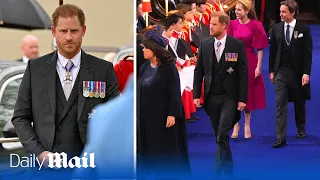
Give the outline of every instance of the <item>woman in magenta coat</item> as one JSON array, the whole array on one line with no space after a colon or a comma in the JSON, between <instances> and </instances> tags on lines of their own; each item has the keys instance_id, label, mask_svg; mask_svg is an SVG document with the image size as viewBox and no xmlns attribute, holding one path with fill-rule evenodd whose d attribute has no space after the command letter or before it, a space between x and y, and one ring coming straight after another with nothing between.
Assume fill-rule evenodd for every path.
<instances>
[{"instance_id":1,"label":"woman in magenta coat","mask_svg":"<svg viewBox=\"0 0 320 180\"><path fill-rule=\"evenodd\" d=\"M251 0L239 0L236 6L235 12L238 19L231 21L227 32L229 36L232 36L242 41L245 45L246 49L246 53L248 61L248 95L247 104L245 112L244 138L248 139L252 137L251 133L250 124L251 115L252 111L258 109L262 109L266 107L265 91L265 87L263 77L261 71L262 62L263 54L263 49L268 46L268 41L265 30L262 25L257 19L255 11ZM238 138L238 134L240 127L238 122L234 127L233 133L231 138ZM257 50L257 54L256 54L254 50Z\"/></svg>"}]
</instances>

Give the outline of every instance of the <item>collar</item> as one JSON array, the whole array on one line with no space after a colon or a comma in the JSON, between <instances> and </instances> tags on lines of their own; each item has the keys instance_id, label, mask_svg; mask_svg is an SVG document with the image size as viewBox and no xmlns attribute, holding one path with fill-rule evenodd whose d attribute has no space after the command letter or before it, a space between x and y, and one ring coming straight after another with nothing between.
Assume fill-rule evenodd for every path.
<instances>
[{"instance_id":1,"label":"collar","mask_svg":"<svg viewBox=\"0 0 320 180\"><path fill-rule=\"evenodd\" d=\"M227 36L227 33L222 39L218 40L218 38L217 40L215 36L214 40L215 38L215 44L219 41L221 42L221 45L225 45Z\"/></svg>"},{"instance_id":2,"label":"collar","mask_svg":"<svg viewBox=\"0 0 320 180\"><path fill-rule=\"evenodd\" d=\"M289 26L293 28L295 27L296 23L296 19L293 20L293 21L289 23ZM284 26L287 27L288 23L286 22L285 21Z\"/></svg>"},{"instance_id":3,"label":"collar","mask_svg":"<svg viewBox=\"0 0 320 180\"><path fill-rule=\"evenodd\" d=\"M22 60L25 64L26 63L29 61L29 58L25 56L22 56Z\"/></svg>"},{"instance_id":4,"label":"collar","mask_svg":"<svg viewBox=\"0 0 320 180\"><path fill-rule=\"evenodd\" d=\"M79 63L80 65L81 57L81 51L80 49L79 53L69 60L71 60L73 62L74 66L74 67L78 67ZM66 66L69 59L68 59L63 56L58 52L58 62L64 67Z\"/></svg>"}]
</instances>

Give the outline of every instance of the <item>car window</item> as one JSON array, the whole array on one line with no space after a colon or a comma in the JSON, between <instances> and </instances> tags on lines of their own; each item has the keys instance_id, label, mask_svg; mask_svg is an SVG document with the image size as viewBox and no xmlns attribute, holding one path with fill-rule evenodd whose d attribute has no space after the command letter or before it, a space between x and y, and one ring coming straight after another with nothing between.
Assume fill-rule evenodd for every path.
<instances>
[{"instance_id":1,"label":"car window","mask_svg":"<svg viewBox=\"0 0 320 180\"><path fill-rule=\"evenodd\" d=\"M15 77L8 79L2 86L4 87L0 87L0 92L1 94L3 91L2 97L0 93L0 136L1 137L3 137L3 133L2 133L4 125L9 121L10 121L12 117L15 104L17 97L20 84L22 80L22 77L18 77L14 78Z\"/></svg>"}]
</instances>

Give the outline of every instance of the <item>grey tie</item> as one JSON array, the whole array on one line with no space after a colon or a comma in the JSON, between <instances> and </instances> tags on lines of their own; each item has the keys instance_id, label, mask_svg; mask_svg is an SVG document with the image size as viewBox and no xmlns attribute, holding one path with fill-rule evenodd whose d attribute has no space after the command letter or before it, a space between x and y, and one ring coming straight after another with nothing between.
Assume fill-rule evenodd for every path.
<instances>
[{"instance_id":1,"label":"grey tie","mask_svg":"<svg viewBox=\"0 0 320 180\"><path fill-rule=\"evenodd\" d=\"M221 41L218 41L217 43L216 56L218 63L220 60L221 54L220 50L221 52L221 45L222 45Z\"/></svg>"},{"instance_id":2,"label":"grey tie","mask_svg":"<svg viewBox=\"0 0 320 180\"><path fill-rule=\"evenodd\" d=\"M72 89L72 78L71 69L73 66L73 64L71 60L68 60L68 62L65 68L66 70L66 75L64 81L65 79L64 83L64 87L63 88L64 94L66 98L67 101L71 93Z\"/></svg>"}]
</instances>

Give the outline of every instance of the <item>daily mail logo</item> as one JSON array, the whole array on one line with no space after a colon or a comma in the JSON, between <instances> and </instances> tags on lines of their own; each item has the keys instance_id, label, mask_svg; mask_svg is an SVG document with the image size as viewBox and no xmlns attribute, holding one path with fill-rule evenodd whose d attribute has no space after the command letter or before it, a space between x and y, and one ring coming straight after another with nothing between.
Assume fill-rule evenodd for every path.
<instances>
[{"instance_id":1,"label":"daily mail logo","mask_svg":"<svg viewBox=\"0 0 320 180\"><path fill-rule=\"evenodd\" d=\"M10 167L24 167L22 168L29 167L39 167L40 171L44 164L44 161L48 160L48 168L52 168L56 169L63 168L95 168L94 156L94 152L89 154L85 152L82 158L75 156L68 160L68 156L66 153L62 152L63 153L51 153L47 155L48 159L44 158L41 162L34 154L29 156L30 157L21 157L17 154L10 154Z\"/></svg>"}]
</instances>

